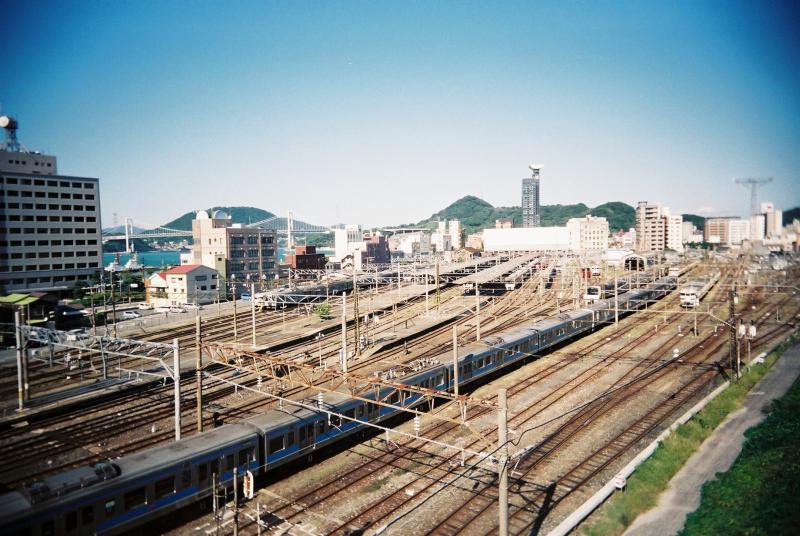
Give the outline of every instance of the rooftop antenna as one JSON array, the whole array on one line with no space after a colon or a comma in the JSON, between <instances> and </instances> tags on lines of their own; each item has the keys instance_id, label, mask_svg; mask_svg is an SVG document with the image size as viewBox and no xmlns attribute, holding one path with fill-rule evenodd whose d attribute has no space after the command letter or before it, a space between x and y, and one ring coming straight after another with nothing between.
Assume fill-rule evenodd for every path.
<instances>
[{"instance_id":1,"label":"rooftop antenna","mask_svg":"<svg viewBox=\"0 0 800 536\"><path fill-rule=\"evenodd\" d=\"M759 185L765 184L773 181L773 177L751 177L747 178L734 178L734 182L738 184L749 185L751 189L750 200L750 215L754 215L758 213L758 204L757 189Z\"/></svg>"},{"instance_id":2,"label":"rooftop antenna","mask_svg":"<svg viewBox=\"0 0 800 536\"><path fill-rule=\"evenodd\" d=\"M20 152L21 148L17 138L18 121L12 117L4 115L0 117L0 125L5 131L5 141L1 148L4 150L12 152Z\"/></svg>"}]
</instances>

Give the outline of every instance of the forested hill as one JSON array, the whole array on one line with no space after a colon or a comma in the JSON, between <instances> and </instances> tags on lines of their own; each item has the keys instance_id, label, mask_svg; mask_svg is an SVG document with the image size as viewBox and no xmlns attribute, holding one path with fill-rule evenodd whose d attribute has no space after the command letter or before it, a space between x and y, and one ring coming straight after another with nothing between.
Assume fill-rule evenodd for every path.
<instances>
[{"instance_id":1,"label":"forested hill","mask_svg":"<svg viewBox=\"0 0 800 536\"><path fill-rule=\"evenodd\" d=\"M214 207L207 210L209 216L216 210L222 210L232 217L233 223L240 223L245 224L254 223L274 216L274 214L263 209L252 207ZM191 230L191 221L196 218L196 213L193 211L186 213L178 218L163 225L163 227L180 230Z\"/></svg>"},{"instance_id":2,"label":"forested hill","mask_svg":"<svg viewBox=\"0 0 800 536\"><path fill-rule=\"evenodd\" d=\"M489 203L475 196L465 196L429 218L418 222L418 226L434 228L437 221L445 219L457 219L461 222L467 233L473 233L488 227L494 227L496 219L513 217L514 226L521 226L522 222L521 207L494 207ZM567 220L573 217L582 217L588 214L607 218L612 232L616 232L620 229L626 230L635 225L635 208L622 202L609 202L590 209L585 204L555 205L541 205L541 226L561 226L566 224Z\"/></svg>"}]
</instances>

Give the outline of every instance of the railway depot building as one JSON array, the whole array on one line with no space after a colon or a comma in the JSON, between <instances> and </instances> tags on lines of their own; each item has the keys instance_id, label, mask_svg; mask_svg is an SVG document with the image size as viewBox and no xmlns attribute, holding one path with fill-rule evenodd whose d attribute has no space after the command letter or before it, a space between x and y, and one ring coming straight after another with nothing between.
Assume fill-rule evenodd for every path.
<instances>
[{"instance_id":1,"label":"railway depot building","mask_svg":"<svg viewBox=\"0 0 800 536\"><path fill-rule=\"evenodd\" d=\"M6 142L0 147L0 290L7 292L31 291L56 292L67 290L77 284L85 284L101 269L102 255L99 179L94 178L63 176L57 174L56 157L22 150L16 140L16 122L5 116Z\"/></svg>"}]
</instances>

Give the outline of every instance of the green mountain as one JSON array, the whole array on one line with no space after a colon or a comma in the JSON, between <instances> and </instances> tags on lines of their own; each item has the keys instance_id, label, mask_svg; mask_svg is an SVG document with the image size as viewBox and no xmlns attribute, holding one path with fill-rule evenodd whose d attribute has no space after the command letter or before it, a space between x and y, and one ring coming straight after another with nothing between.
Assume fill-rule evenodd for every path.
<instances>
[{"instance_id":1,"label":"green mountain","mask_svg":"<svg viewBox=\"0 0 800 536\"><path fill-rule=\"evenodd\" d=\"M700 231L704 230L705 219L704 217L692 214L683 214L682 217L684 222L690 222L694 224Z\"/></svg>"},{"instance_id":2,"label":"green mountain","mask_svg":"<svg viewBox=\"0 0 800 536\"><path fill-rule=\"evenodd\" d=\"M796 219L800 220L800 207L795 207L788 210L783 211L783 224L785 225L790 224Z\"/></svg>"},{"instance_id":3,"label":"green mountain","mask_svg":"<svg viewBox=\"0 0 800 536\"><path fill-rule=\"evenodd\" d=\"M256 222L273 217L274 214L265 210L253 207L214 207L207 210L209 217L214 210L222 210L231 216L233 223L240 223L247 224ZM196 218L196 213L193 211L184 214L178 218L167 223L162 226L168 228L180 230L191 230L191 221Z\"/></svg>"},{"instance_id":4,"label":"green mountain","mask_svg":"<svg viewBox=\"0 0 800 536\"><path fill-rule=\"evenodd\" d=\"M609 223L610 232L616 232L620 230L626 231L635 225L635 208L622 202L608 202L591 209L590 214L599 217L605 217Z\"/></svg>"},{"instance_id":5,"label":"green mountain","mask_svg":"<svg viewBox=\"0 0 800 536\"><path fill-rule=\"evenodd\" d=\"M522 221L521 207L494 207L489 203L475 196L465 196L447 207L428 218L417 223L416 226L432 229L436 227L436 222L445 219L458 219L467 233L473 233L487 227L494 228L496 219L505 218L512 218L515 226L521 226ZM566 205L541 205L541 226L564 226L571 217L582 217L590 214L607 218L612 232L622 229L626 230L634 225L635 219L635 208L621 202L610 202L591 209L582 203Z\"/></svg>"}]
</instances>

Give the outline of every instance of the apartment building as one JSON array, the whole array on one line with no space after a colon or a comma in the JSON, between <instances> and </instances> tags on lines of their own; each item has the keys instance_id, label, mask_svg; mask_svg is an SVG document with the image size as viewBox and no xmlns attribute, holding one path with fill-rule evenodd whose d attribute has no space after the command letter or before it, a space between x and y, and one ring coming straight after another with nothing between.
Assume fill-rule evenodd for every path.
<instances>
[{"instance_id":1,"label":"apartment building","mask_svg":"<svg viewBox=\"0 0 800 536\"><path fill-rule=\"evenodd\" d=\"M217 210L210 216L206 211L199 211L192 223L193 242L192 250L193 264L206 266L215 269L223 279L236 286L239 291L248 289L251 284L263 284L275 278L277 237L276 231L245 227L240 224L234 224L227 213Z\"/></svg>"},{"instance_id":2,"label":"apartment building","mask_svg":"<svg viewBox=\"0 0 800 536\"><path fill-rule=\"evenodd\" d=\"M646 201L638 202L636 210L636 250L644 252L653 251L662 251L666 245L666 227L664 221L664 212L660 203L650 203Z\"/></svg>"},{"instance_id":3,"label":"apartment building","mask_svg":"<svg viewBox=\"0 0 800 536\"><path fill-rule=\"evenodd\" d=\"M609 246L609 225L606 218L587 215L586 217L580 218L572 218L568 220L567 225L570 235L570 248L574 251L606 251Z\"/></svg>"}]
</instances>

